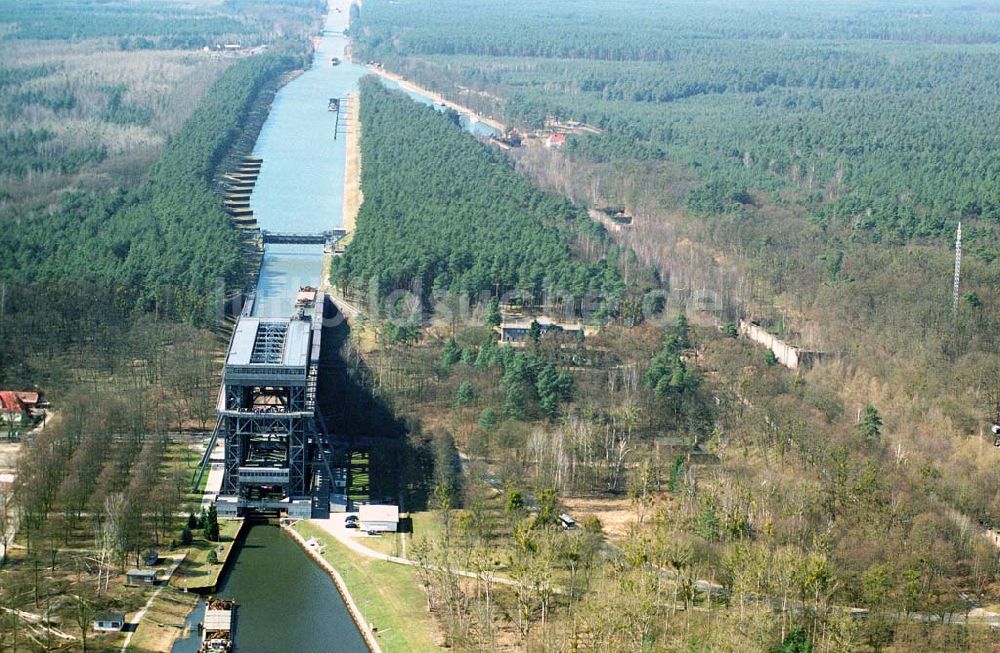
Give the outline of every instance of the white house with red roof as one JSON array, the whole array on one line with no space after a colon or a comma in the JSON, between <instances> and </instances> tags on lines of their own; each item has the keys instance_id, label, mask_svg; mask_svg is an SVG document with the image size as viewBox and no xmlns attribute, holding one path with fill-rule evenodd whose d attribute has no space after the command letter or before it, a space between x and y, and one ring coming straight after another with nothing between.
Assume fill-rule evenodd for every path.
<instances>
[{"instance_id":1,"label":"white house with red roof","mask_svg":"<svg viewBox=\"0 0 1000 653\"><path fill-rule=\"evenodd\" d=\"M566 133L552 133L546 140L544 145L548 148L555 148L560 147L564 145L566 141Z\"/></svg>"}]
</instances>

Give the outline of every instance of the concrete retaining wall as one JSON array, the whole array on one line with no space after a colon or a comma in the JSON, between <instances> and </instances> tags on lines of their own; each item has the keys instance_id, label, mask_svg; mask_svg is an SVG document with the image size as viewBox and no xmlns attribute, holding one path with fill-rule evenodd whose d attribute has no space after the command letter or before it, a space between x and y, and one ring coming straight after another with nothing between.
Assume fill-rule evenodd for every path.
<instances>
[{"instance_id":1,"label":"concrete retaining wall","mask_svg":"<svg viewBox=\"0 0 1000 653\"><path fill-rule=\"evenodd\" d=\"M755 342L769 348L775 355L779 363L791 369L798 369L806 357L810 361L817 359L818 352L803 352L798 348L787 344L761 327L741 319L739 325L739 332ZM803 357L802 354L809 354Z\"/></svg>"}]
</instances>

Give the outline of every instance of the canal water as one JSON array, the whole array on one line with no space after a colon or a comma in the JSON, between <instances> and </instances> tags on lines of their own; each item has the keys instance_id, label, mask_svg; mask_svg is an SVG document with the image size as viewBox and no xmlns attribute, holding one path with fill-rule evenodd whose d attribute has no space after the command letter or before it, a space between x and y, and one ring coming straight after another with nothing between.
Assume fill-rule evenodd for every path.
<instances>
[{"instance_id":1,"label":"canal water","mask_svg":"<svg viewBox=\"0 0 1000 653\"><path fill-rule=\"evenodd\" d=\"M289 653L299 651L349 653L367 653L368 649L347 610L332 580L319 566L312 562L293 540L273 525L256 525L251 528L235 563L225 578L217 596L236 600L235 648L238 653ZM198 639L196 625L191 637L174 645L173 653L193 653L197 651ZM192 616L195 625L203 618L203 605Z\"/></svg>"},{"instance_id":2,"label":"canal water","mask_svg":"<svg viewBox=\"0 0 1000 653\"><path fill-rule=\"evenodd\" d=\"M325 34L317 45L315 57L310 69L278 91L252 153L264 159L260 174L250 199L251 207L261 229L282 232L320 232L342 225L346 141L343 122L335 139L336 114L327 110L329 98L343 98L357 90L359 80L366 72L365 67L348 62L344 52L348 39L342 34L348 25L347 10L340 13L332 10L327 19ZM254 314L263 317L283 317L291 314L299 286L318 286L323 272L322 246L302 245L268 245L265 251L257 292ZM477 136L497 135L496 130L463 114L460 119L464 129ZM387 87L401 90L416 101L443 111L444 106L434 105L430 98L382 78ZM343 61L335 67L329 62L336 56Z\"/></svg>"},{"instance_id":3,"label":"canal water","mask_svg":"<svg viewBox=\"0 0 1000 653\"><path fill-rule=\"evenodd\" d=\"M358 89L358 80L367 72L364 67L349 62L343 52L349 40L342 34L348 23L347 10L340 12L332 11L327 18L325 34L318 43L311 68L278 91L252 153L265 159L249 202L261 230L316 233L343 225L345 140L343 116L338 135L334 136L336 113L326 110L329 98L344 98ZM323 247L316 245L267 245L258 283L254 314L263 317L283 317L291 314L299 286L318 286L323 269ZM494 136L497 130L462 114L461 125L476 136ZM402 91L418 102L444 110L425 95L403 88L394 82L383 78L385 85ZM329 61L334 57L341 59L340 65L334 66Z\"/></svg>"},{"instance_id":4,"label":"canal water","mask_svg":"<svg viewBox=\"0 0 1000 653\"><path fill-rule=\"evenodd\" d=\"M279 91L274 99L267 119L258 137L253 154L264 158L261 171L250 200L251 207L261 229L282 232L321 232L342 225L346 139L342 112L340 134L335 134L336 113L328 110L328 99L333 98L345 99L348 93L355 92L365 69L346 60L344 51L349 39L342 35L348 24L348 11L332 11L328 14L324 35L318 42L314 59L310 68ZM323 272L323 253L320 245L268 245L265 250L254 313L263 317L285 317L292 313L296 293L301 285L318 286ZM333 57L341 59L339 66L330 65Z\"/></svg>"},{"instance_id":5,"label":"canal water","mask_svg":"<svg viewBox=\"0 0 1000 653\"><path fill-rule=\"evenodd\" d=\"M355 90L365 68L344 61L347 38L342 34L349 21L345 2L342 13L331 10L311 68L278 91L253 152L263 158L262 169L251 196L251 206L261 229L285 232L321 232L342 224L345 153L344 128L334 139L335 113L328 111L328 98L342 98ZM365 653L369 651L332 580L277 526L257 525L251 528L234 564L223 580L217 596L236 600L235 649L241 653L336 651L340 653ZM322 246L268 245L265 251L253 314L263 317L287 317L292 313L296 293L301 285L319 286L323 263ZM200 640L197 627L204 615L204 602L187 620L191 635L175 644L173 653L196 653ZM339 66L330 65L332 56L343 60Z\"/></svg>"}]
</instances>

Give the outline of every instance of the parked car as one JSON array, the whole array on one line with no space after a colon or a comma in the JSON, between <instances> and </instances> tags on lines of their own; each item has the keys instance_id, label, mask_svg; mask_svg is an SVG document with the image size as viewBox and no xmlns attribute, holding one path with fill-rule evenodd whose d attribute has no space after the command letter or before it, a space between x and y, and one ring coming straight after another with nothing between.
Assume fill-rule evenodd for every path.
<instances>
[{"instance_id":1,"label":"parked car","mask_svg":"<svg viewBox=\"0 0 1000 653\"><path fill-rule=\"evenodd\" d=\"M345 519L345 528L349 528L356 529L359 527L359 520L358 516L354 515L348 515Z\"/></svg>"}]
</instances>

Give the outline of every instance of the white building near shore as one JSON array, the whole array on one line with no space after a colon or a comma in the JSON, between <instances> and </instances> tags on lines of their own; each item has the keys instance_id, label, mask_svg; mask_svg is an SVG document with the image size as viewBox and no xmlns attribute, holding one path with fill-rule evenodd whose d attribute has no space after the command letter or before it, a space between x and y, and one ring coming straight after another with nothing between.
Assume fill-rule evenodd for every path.
<instances>
[{"instance_id":1,"label":"white building near shore","mask_svg":"<svg viewBox=\"0 0 1000 653\"><path fill-rule=\"evenodd\" d=\"M398 506L392 505L362 505L359 510L360 530L370 533L393 532L397 532L399 520L399 510Z\"/></svg>"}]
</instances>

